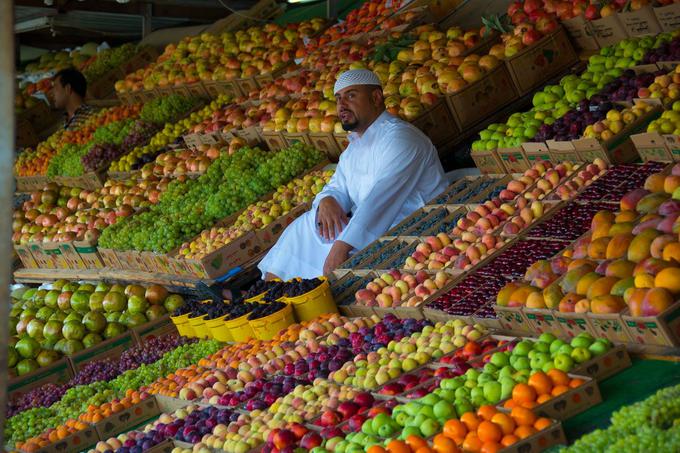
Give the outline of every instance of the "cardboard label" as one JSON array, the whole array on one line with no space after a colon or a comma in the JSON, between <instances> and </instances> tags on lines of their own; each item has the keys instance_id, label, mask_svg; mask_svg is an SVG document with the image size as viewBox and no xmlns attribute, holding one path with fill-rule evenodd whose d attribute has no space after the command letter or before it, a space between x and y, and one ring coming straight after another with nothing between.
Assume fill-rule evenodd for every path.
<instances>
[{"instance_id":1,"label":"cardboard label","mask_svg":"<svg viewBox=\"0 0 680 453\"><path fill-rule=\"evenodd\" d=\"M663 7L654 8L654 13L660 25L662 31L667 32L672 32L680 28L680 3L674 3Z\"/></svg>"},{"instance_id":2,"label":"cardboard label","mask_svg":"<svg viewBox=\"0 0 680 453\"><path fill-rule=\"evenodd\" d=\"M584 315L575 313L571 314L560 313L556 315L557 319L562 330L570 339L582 333L588 333L589 329L587 321Z\"/></svg>"},{"instance_id":3,"label":"cardboard label","mask_svg":"<svg viewBox=\"0 0 680 453\"><path fill-rule=\"evenodd\" d=\"M545 333L550 333L559 337L564 335L557 320L554 315L546 311L534 311L527 309L524 313L529 322L533 327L536 332L540 334Z\"/></svg>"},{"instance_id":4,"label":"cardboard label","mask_svg":"<svg viewBox=\"0 0 680 453\"><path fill-rule=\"evenodd\" d=\"M670 153L672 160L676 162L680 161L680 137L673 135L664 135L664 140L667 148Z\"/></svg>"},{"instance_id":5,"label":"cardboard label","mask_svg":"<svg viewBox=\"0 0 680 453\"><path fill-rule=\"evenodd\" d=\"M38 264L36 260L31 253L28 246L21 244L15 244L14 249L22 263L25 268L38 268Z\"/></svg>"},{"instance_id":6,"label":"cardboard label","mask_svg":"<svg viewBox=\"0 0 680 453\"><path fill-rule=\"evenodd\" d=\"M590 22L585 20L584 16L580 16L570 19L561 21L567 30L568 33L574 43L580 48L584 50L598 50L600 47L596 39Z\"/></svg>"},{"instance_id":7,"label":"cardboard label","mask_svg":"<svg viewBox=\"0 0 680 453\"><path fill-rule=\"evenodd\" d=\"M637 151L643 161L671 161L672 157L670 152L667 148L665 138L656 133L644 133L631 136L631 140Z\"/></svg>"},{"instance_id":8,"label":"cardboard label","mask_svg":"<svg viewBox=\"0 0 680 453\"><path fill-rule=\"evenodd\" d=\"M522 173L530 167L521 148L498 148L498 154L505 168L507 173Z\"/></svg>"},{"instance_id":9,"label":"cardboard label","mask_svg":"<svg viewBox=\"0 0 680 453\"><path fill-rule=\"evenodd\" d=\"M631 341L623 321L619 315L597 315L592 313L588 313L588 318L593 332L597 334L597 336L606 338L616 343L627 343Z\"/></svg>"},{"instance_id":10,"label":"cardboard label","mask_svg":"<svg viewBox=\"0 0 680 453\"><path fill-rule=\"evenodd\" d=\"M626 32L615 14L607 17L591 21L592 26L596 38L600 47L605 47L616 44L627 37Z\"/></svg>"},{"instance_id":11,"label":"cardboard label","mask_svg":"<svg viewBox=\"0 0 680 453\"><path fill-rule=\"evenodd\" d=\"M624 29L629 36L655 35L661 32L661 26L658 21L651 6L646 6L636 11L624 12L619 12L618 16Z\"/></svg>"},{"instance_id":12,"label":"cardboard label","mask_svg":"<svg viewBox=\"0 0 680 453\"><path fill-rule=\"evenodd\" d=\"M142 423L160 414L160 410L155 398L151 397L144 400L122 411L115 413L99 422L94 425L95 429L100 439L107 439Z\"/></svg>"},{"instance_id":13,"label":"cardboard label","mask_svg":"<svg viewBox=\"0 0 680 453\"><path fill-rule=\"evenodd\" d=\"M499 174L506 173L506 170L499 158L495 150L493 151L472 151L471 156L474 161L476 166L482 174Z\"/></svg>"},{"instance_id":14,"label":"cardboard label","mask_svg":"<svg viewBox=\"0 0 680 453\"><path fill-rule=\"evenodd\" d=\"M530 332L530 327L521 309L521 308L494 306L494 310L496 313L501 324L505 330L524 332Z\"/></svg>"}]
</instances>

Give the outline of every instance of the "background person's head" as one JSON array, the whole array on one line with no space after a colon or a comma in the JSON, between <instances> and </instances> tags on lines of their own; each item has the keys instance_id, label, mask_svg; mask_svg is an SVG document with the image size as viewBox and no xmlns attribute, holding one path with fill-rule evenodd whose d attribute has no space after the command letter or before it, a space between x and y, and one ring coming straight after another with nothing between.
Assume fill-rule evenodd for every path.
<instances>
[{"instance_id":1,"label":"background person's head","mask_svg":"<svg viewBox=\"0 0 680 453\"><path fill-rule=\"evenodd\" d=\"M67 108L70 102L82 103L87 91L87 82L82 73L74 69L70 68L61 70L54 76L53 89L54 104L56 108L63 109Z\"/></svg>"},{"instance_id":2,"label":"background person's head","mask_svg":"<svg viewBox=\"0 0 680 453\"><path fill-rule=\"evenodd\" d=\"M370 70L361 69L346 71L337 78L334 89L337 105L337 112L344 130L356 132L362 134L385 109L383 92L379 78Z\"/></svg>"}]
</instances>

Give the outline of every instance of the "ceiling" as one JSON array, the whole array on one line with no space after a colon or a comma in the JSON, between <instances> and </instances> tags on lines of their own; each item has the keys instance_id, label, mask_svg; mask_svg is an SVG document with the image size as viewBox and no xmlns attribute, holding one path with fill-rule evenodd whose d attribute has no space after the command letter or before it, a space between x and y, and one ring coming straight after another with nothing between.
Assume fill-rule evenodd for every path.
<instances>
[{"instance_id":1,"label":"ceiling","mask_svg":"<svg viewBox=\"0 0 680 453\"><path fill-rule=\"evenodd\" d=\"M113 0L47 0L52 6L45 5L46 0L15 0L15 34L19 44L48 49L57 49L76 46L89 41L106 41L113 45L141 39L143 35L144 14L150 10L150 21L152 30L171 27L206 24L214 22L231 14L231 10L244 10L255 4L258 0L128 0L126 4Z\"/></svg>"}]
</instances>

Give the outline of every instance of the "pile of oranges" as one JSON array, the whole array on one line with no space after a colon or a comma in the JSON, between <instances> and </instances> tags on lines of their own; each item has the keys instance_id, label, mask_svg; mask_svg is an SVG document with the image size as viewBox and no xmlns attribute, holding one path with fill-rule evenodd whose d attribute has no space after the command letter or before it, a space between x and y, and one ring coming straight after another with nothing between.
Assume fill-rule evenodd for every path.
<instances>
[{"instance_id":1,"label":"pile of oranges","mask_svg":"<svg viewBox=\"0 0 680 453\"><path fill-rule=\"evenodd\" d=\"M105 403L100 406L89 405L86 412L81 414L78 419L82 422L93 424L100 422L114 414L121 412L146 399L140 392L129 389L126 392L125 397L119 400L117 399Z\"/></svg>"},{"instance_id":2,"label":"pile of oranges","mask_svg":"<svg viewBox=\"0 0 680 453\"><path fill-rule=\"evenodd\" d=\"M513 389L511 398L504 403L504 408L511 409L519 406L527 409L531 409L550 400L551 399L579 386L583 385L585 381L579 378L571 378L564 372L556 369L552 369L546 373L541 371L533 373L529 378L526 384L522 383L517 384Z\"/></svg>"},{"instance_id":3,"label":"pile of oranges","mask_svg":"<svg viewBox=\"0 0 680 453\"><path fill-rule=\"evenodd\" d=\"M188 367L179 369L174 372L160 378L143 389L151 394L157 394L175 398L178 397L179 391L186 385L215 374L215 370L207 368L192 365Z\"/></svg>"},{"instance_id":4,"label":"pile of oranges","mask_svg":"<svg viewBox=\"0 0 680 453\"><path fill-rule=\"evenodd\" d=\"M69 419L62 425L52 429L48 430L36 437L28 439L24 442L17 442L16 448L24 452L29 453L35 452L49 445L60 441L77 432L89 428L89 425L79 420ZM75 437L72 442L75 446L82 441Z\"/></svg>"}]
</instances>

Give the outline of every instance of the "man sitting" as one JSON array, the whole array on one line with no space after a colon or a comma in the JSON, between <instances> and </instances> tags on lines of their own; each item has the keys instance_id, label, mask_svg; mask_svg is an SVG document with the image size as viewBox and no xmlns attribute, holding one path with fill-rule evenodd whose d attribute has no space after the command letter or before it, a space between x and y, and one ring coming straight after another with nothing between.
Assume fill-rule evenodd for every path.
<instances>
[{"instance_id":1,"label":"man sitting","mask_svg":"<svg viewBox=\"0 0 680 453\"><path fill-rule=\"evenodd\" d=\"M443 170L436 150L427 136L414 126L385 112L382 89L379 79L372 71L362 69L344 72L338 78L334 87L338 116L345 130L350 132L348 148L342 153L335 173L324 189L316 196L311 209L291 224L258 266L266 279L279 278L286 280L294 277L311 278L329 274L348 258L352 252L364 248L406 217L444 190L446 186Z\"/></svg>"}]
</instances>

